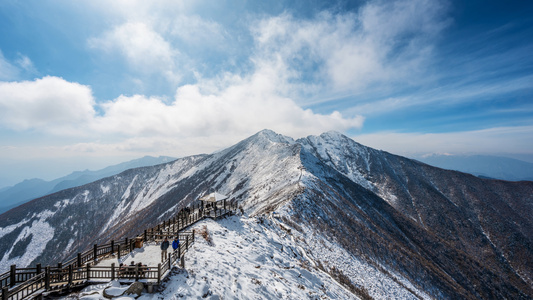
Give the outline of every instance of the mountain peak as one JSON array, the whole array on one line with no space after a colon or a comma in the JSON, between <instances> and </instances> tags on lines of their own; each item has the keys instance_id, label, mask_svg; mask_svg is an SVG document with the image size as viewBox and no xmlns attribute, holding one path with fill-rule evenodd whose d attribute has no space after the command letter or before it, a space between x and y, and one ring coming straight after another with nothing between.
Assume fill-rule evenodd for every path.
<instances>
[{"instance_id":1,"label":"mountain peak","mask_svg":"<svg viewBox=\"0 0 533 300\"><path fill-rule=\"evenodd\" d=\"M291 138L277 133L269 129L264 129L255 134L254 137L267 139L268 140L272 142L279 143L286 143L290 144L294 143L294 139Z\"/></svg>"},{"instance_id":2,"label":"mountain peak","mask_svg":"<svg viewBox=\"0 0 533 300\"><path fill-rule=\"evenodd\" d=\"M323 133L319 136L324 137L330 137L341 138L345 139L348 138L348 137L341 133L336 131L328 131Z\"/></svg>"}]
</instances>

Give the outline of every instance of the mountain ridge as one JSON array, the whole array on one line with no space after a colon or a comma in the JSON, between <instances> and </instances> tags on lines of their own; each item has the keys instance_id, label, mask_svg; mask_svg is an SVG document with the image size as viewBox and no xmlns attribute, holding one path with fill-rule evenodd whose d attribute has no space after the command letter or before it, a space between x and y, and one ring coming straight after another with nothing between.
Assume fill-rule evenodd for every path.
<instances>
[{"instance_id":1,"label":"mountain ridge","mask_svg":"<svg viewBox=\"0 0 533 300\"><path fill-rule=\"evenodd\" d=\"M145 156L145 157L125 162L94 171L87 170L83 171L75 171L67 175L50 181L46 181L38 178L31 179L27 179L10 187L6 187L0 190L0 214L7 211L12 208L22 204L30 200L65 189L83 185L121 172L128 169L164 163L175 159L175 158L163 156L157 157Z\"/></svg>"},{"instance_id":2,"label":"mountain ridge","mask_svg":"<svg viewBox=\"0 0 533 300\"><path fill-rule=\"evenodd\" d=\"M208 191L214 189L237 200L245 213L251 217L278 214L285 225L300 233L299 244L319 266L328 272L343 272L354 285L368 286L364 273L370 268L390 279L389 283L415 297L427 294L437 298L533 298L532 284L533 226L528 216L533 214L533 182L511 182L481 179L471 175L432 167L423 163L361 145L341 134L331 132L296 140L265 130L214 154L185 157L166 164L130 170L83 186L62 191L39 199L0 217L0 267L4 268L15 260L50 261L65 259L56 253L66 250L70 255L97 242L138 234L138 230L164 220ZM38 228L46 228L51 239L39 253L29 254ZM330 245L332 253L345 253L324 261L324 249L321 243ZM386 287L374 282L368 292L377 295L386 293ZM76 241L76 234L83 238Z\"/></svg>"}]
</instances>

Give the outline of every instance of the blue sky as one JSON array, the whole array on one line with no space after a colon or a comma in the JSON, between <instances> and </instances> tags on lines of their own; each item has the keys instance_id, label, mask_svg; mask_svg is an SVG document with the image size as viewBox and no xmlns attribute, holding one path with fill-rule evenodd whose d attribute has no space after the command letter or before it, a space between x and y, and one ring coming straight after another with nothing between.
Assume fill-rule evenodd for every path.
<instances>
[{"instance_id":1,"label":"blue sky","mask_svg":"<svg viewBox=\"0 0 533 300\"><path fill-rule=\"evenodd\" d=\"M297 138L330 130L342 132L369 146L412 157L431 153L504 155L533 161L533 6L530 1L444 1L412 0L386 1L169 1L26 1L5 0L0 3L0 187L33 177L52 179L80 169L95 169L145 155L180 156L211 152L230 145L264 128Z\"/></svg>"}]
</instances>

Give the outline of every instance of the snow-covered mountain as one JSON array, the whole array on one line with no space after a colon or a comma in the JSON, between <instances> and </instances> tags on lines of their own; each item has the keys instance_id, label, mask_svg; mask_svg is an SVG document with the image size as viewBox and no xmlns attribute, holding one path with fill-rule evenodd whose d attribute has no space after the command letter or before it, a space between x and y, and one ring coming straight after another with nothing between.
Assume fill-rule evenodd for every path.
<instances>
[{"instance_id":1,"label":"snow-covered mountain","mask_svg":"<svg viewBox=\"0 0 533 300\"><path fill-rule=\"evenodd\" d=\"M146 156L141 158L107 167L103 169L94 171L87 170L83 171L77 171L65 176L49 181L42 180L37 178L25 180L10 187L7 187L0 190L0 214L10 209L33 199L62 190L82 185L107 177L117 174L129 169L160 164L175 160L175 158L163 156L157 157Z\"/></svg>"},{"instance_id":2,"label":"snow-covered mountain","mask_svg":"<svg viewBox=\"0 0 533 300\"><path fill-rule=\"evenodd\" d=\"M533 195L533 182L510 182L482 179L463 173L439 169L419 162L366 147L338 133L331 132L296 140L265 130L233 146L213 154L187 157L163 165L134 169L79 187L66 190L34 200L0 216L0 268L5 271L10 264L26 265L38 262L53 263L71 256L93 244L140 233L144 229L170 217L178 210L213 188L239 201L246 216L259 219L276 215L276 224L293 233L293 247L302 249L310 268L321 269L361 298L357 291L367 291L370 296L380 298L394 290L405 298L533 298Z\"/></svg>"}]
</instances>

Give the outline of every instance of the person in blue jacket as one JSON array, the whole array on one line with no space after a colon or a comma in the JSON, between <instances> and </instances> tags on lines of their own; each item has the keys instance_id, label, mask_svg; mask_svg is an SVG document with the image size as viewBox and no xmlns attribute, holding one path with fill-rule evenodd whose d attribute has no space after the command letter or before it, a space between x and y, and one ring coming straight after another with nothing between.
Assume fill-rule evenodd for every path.
<instances>
[{"instance_id":1,"label":"person in blue jacket","mask_svg":"<svg viewBox=\"0 0 533 300\"><path fill-rule=\"evenodd\" d=\"M160 248L161 246L161 262L163 263L167 255L167 250L169 247L169 242L167 238L165 238L163 242L162 241Z\"/></svg>"},{"instance_id":2,"label":"person in blue jacket","mask_svg":"<svg viewBox=\"0 0 533 300\"><path fill-rule=\"evenodd\" d=\"M179 241L178 237L175 237L172 243L173 250L176 251L178 249L180 241L179 243Z\"/></svg>"}]
</instances>

